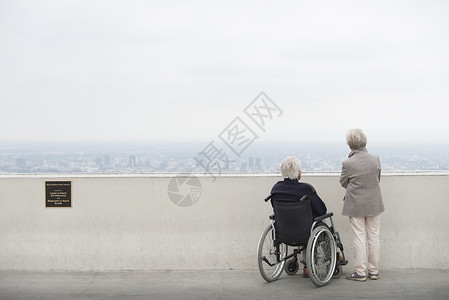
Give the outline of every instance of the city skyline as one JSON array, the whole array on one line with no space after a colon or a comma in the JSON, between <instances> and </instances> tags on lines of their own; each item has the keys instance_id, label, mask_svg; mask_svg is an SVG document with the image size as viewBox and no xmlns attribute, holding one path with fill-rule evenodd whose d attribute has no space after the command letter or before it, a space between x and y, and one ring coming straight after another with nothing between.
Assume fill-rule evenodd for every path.
<instances>
[{"instance_id":1,"label":"city skyline","mask_svg":"<svg viewBox=\"0 0 449 300\"><path fill-rule=\"evenodd\" d=\"M179 173L209 173L213 175L224 173L278 173L280 163L286 156L293 155L298 157L302 162L303 173L330 172L341 172L341 162L347 157L349 150L346 145L332 143L322 144L310 143L306 145L295 143L276 144L263 142L255 143L242 152L240 157L236 155L223 143L215 142L167 143L142 143L138 144L116 143L91 144L87 143L58 144L14 143L4 143L0 144L0 174L19 174L23 173L40 174L64 173L73 174ZM449 171L449 149L440 145L388 145L367 147L370 152L380 156L383 172L436 171ZM209 147L212 143L218 152L214 154ZM211 160L204 162L204 156L205 155Z\"/></svg>"}]
</instances>

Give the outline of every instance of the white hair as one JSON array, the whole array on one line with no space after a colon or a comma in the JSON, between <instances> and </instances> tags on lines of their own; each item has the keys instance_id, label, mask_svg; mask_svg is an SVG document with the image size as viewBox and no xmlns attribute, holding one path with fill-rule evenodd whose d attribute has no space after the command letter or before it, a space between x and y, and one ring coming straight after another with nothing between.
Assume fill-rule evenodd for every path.
<instances>
[{"instance_id":1,"label":"white hair","mask_svg":"<svg viewBox=\"0 0 449 300\"><path fill-rule=\"evenodd\" d=\"M298 178L299 173L301 170L301 163L299 159L293 156L289 156L282 161L280 168L283 178L296 179Z\"/></svg>"},{"instance_id":2,"label":"white hair","mask_svg":"<svg viewBox=\"0 0 449 300\"><path fill-rule=\"evenodd\" d=\"M355 128L351 129L347 132L346 137L347 144L350 148L352 150L357 150L363 148L365 148L367 143L367 139L365 135L361 129Z\"/></svg>"}]
</instances>

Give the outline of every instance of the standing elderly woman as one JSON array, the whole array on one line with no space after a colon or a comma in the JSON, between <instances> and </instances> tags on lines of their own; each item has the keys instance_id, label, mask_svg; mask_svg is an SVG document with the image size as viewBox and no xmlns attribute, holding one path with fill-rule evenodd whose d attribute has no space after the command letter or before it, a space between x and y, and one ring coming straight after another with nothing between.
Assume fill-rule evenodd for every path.
<instances>
[{"instance_id":1,"label":"standing elderly woman","mask_svg":"<svg viewBox=\"0 0 449 300\"><path fill-rule=\"evenodd\" d=\"M347 159L343 161L340 179L340 183L346 190L342 214L349 217L354 236L355 264L355 271L353 274L346 276L346 279L360 281L366 281L366 271L368 267L368 275L370 279L375 280L378 278L380 253L380 244L379 240L380 224L380 213L384 212L384 207L379 183L381 174L381 167L379 157L368 153L366 149L367 139L361 129L350 129L346 135L347 143L351 150ZM366 241L368 241L369 256L367 260L366 253Z\"/></svg>"}]
</instances>

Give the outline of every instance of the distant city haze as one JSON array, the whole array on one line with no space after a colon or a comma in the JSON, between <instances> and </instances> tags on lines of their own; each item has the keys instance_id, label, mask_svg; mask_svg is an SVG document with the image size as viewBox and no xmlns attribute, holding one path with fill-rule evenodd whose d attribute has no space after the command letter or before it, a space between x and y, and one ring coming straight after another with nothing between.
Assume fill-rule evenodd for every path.
<instances>
[{"instance_id":1,"label":"distant city haze","mask_svg":"<svg viewBox=\"0 0 449 300\"><path fill-rule=\"evenodd\" d=\"M257 136L257 143L291 142L303 145L310 142L344 144L345 132L352 127L362 128L368 136L369 146L374 149L381 144L405 145L412 143L430 146L449 143L448 101L449 97L449 1L424 0L278 1L158 1L72 0L62 1L0 0L0 143L33 141L34 145L56 142L81 142L97 143L122 141L126 143L147 141L176 142L207 141L200 151L239 117ZM279 108L262 130L246 117L245 109L263 91ZM81 170L115 171L116 166L125 170L132 159L103 153L86 167L71 161L66 169ZM144 171L158 169L156 162L136 152L135 167ZM54 168L49 157L47 163L36 167L42 171ZM261 164L271 170L274 163L263 157ZM232 165L233 169L246 169L252 163L246 159L247 166ZM332 161L331 166L319 165L316 169L337 168ZM346 155L344 148L338 152L338 161ZM32 158L25 158L25 165L34 165ZM168 160L168 170L179 169ZM18 157L11 165L24 165Z\"/></svg>"},{"instance_id":2,"label":"distant city haze","mask_svg":"<svg viewBox=\"0 0 449 300\"><path fill-rule=\"evenodd\" d=\"M323 144L312 143L306 144L284 143L280 144L272 143L256 142L245 150L239 157L222 143L213 144L219 152L210 151L210 141L185 143L164 143L158 142L148 143L56 143L50 144L40 143L0 143L0 174L136 174L173 173L177 174L186 173L202 173L209 174L215 177L227 173L279 173L279 167L281 162L286 156L295 155L302 161L302 169L304 173L322 172L341 172L341 162L347 157L349 150L345 144ZM436 171L449 171L449 154L446 148L438 146L425 146L417 144L402 145L393 145L374 145L368 150L380 156L383 172Z\"/></svg>"}]
</instances>

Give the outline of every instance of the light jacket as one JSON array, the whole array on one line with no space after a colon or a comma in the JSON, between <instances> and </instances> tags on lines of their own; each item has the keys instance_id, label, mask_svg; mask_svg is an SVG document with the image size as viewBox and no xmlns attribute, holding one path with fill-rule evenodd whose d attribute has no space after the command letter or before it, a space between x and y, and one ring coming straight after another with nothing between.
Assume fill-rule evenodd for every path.
<instances>
[{"instance_id":1,"label":"light jacket","mask_svg":"<svg viewBox=\"0 0 449 300\"><path fill-rule=\"evenodd\" d=\"M384 207L379 182L380 184L381 171L380 160L378 156L368 153L366 149L362 149L351 151L347 159L342 162L342 170L340 178L340 185L346 189L342 214L346 216L357 217L376 216L384 211Z\"/></svg>"}]
</instances>

